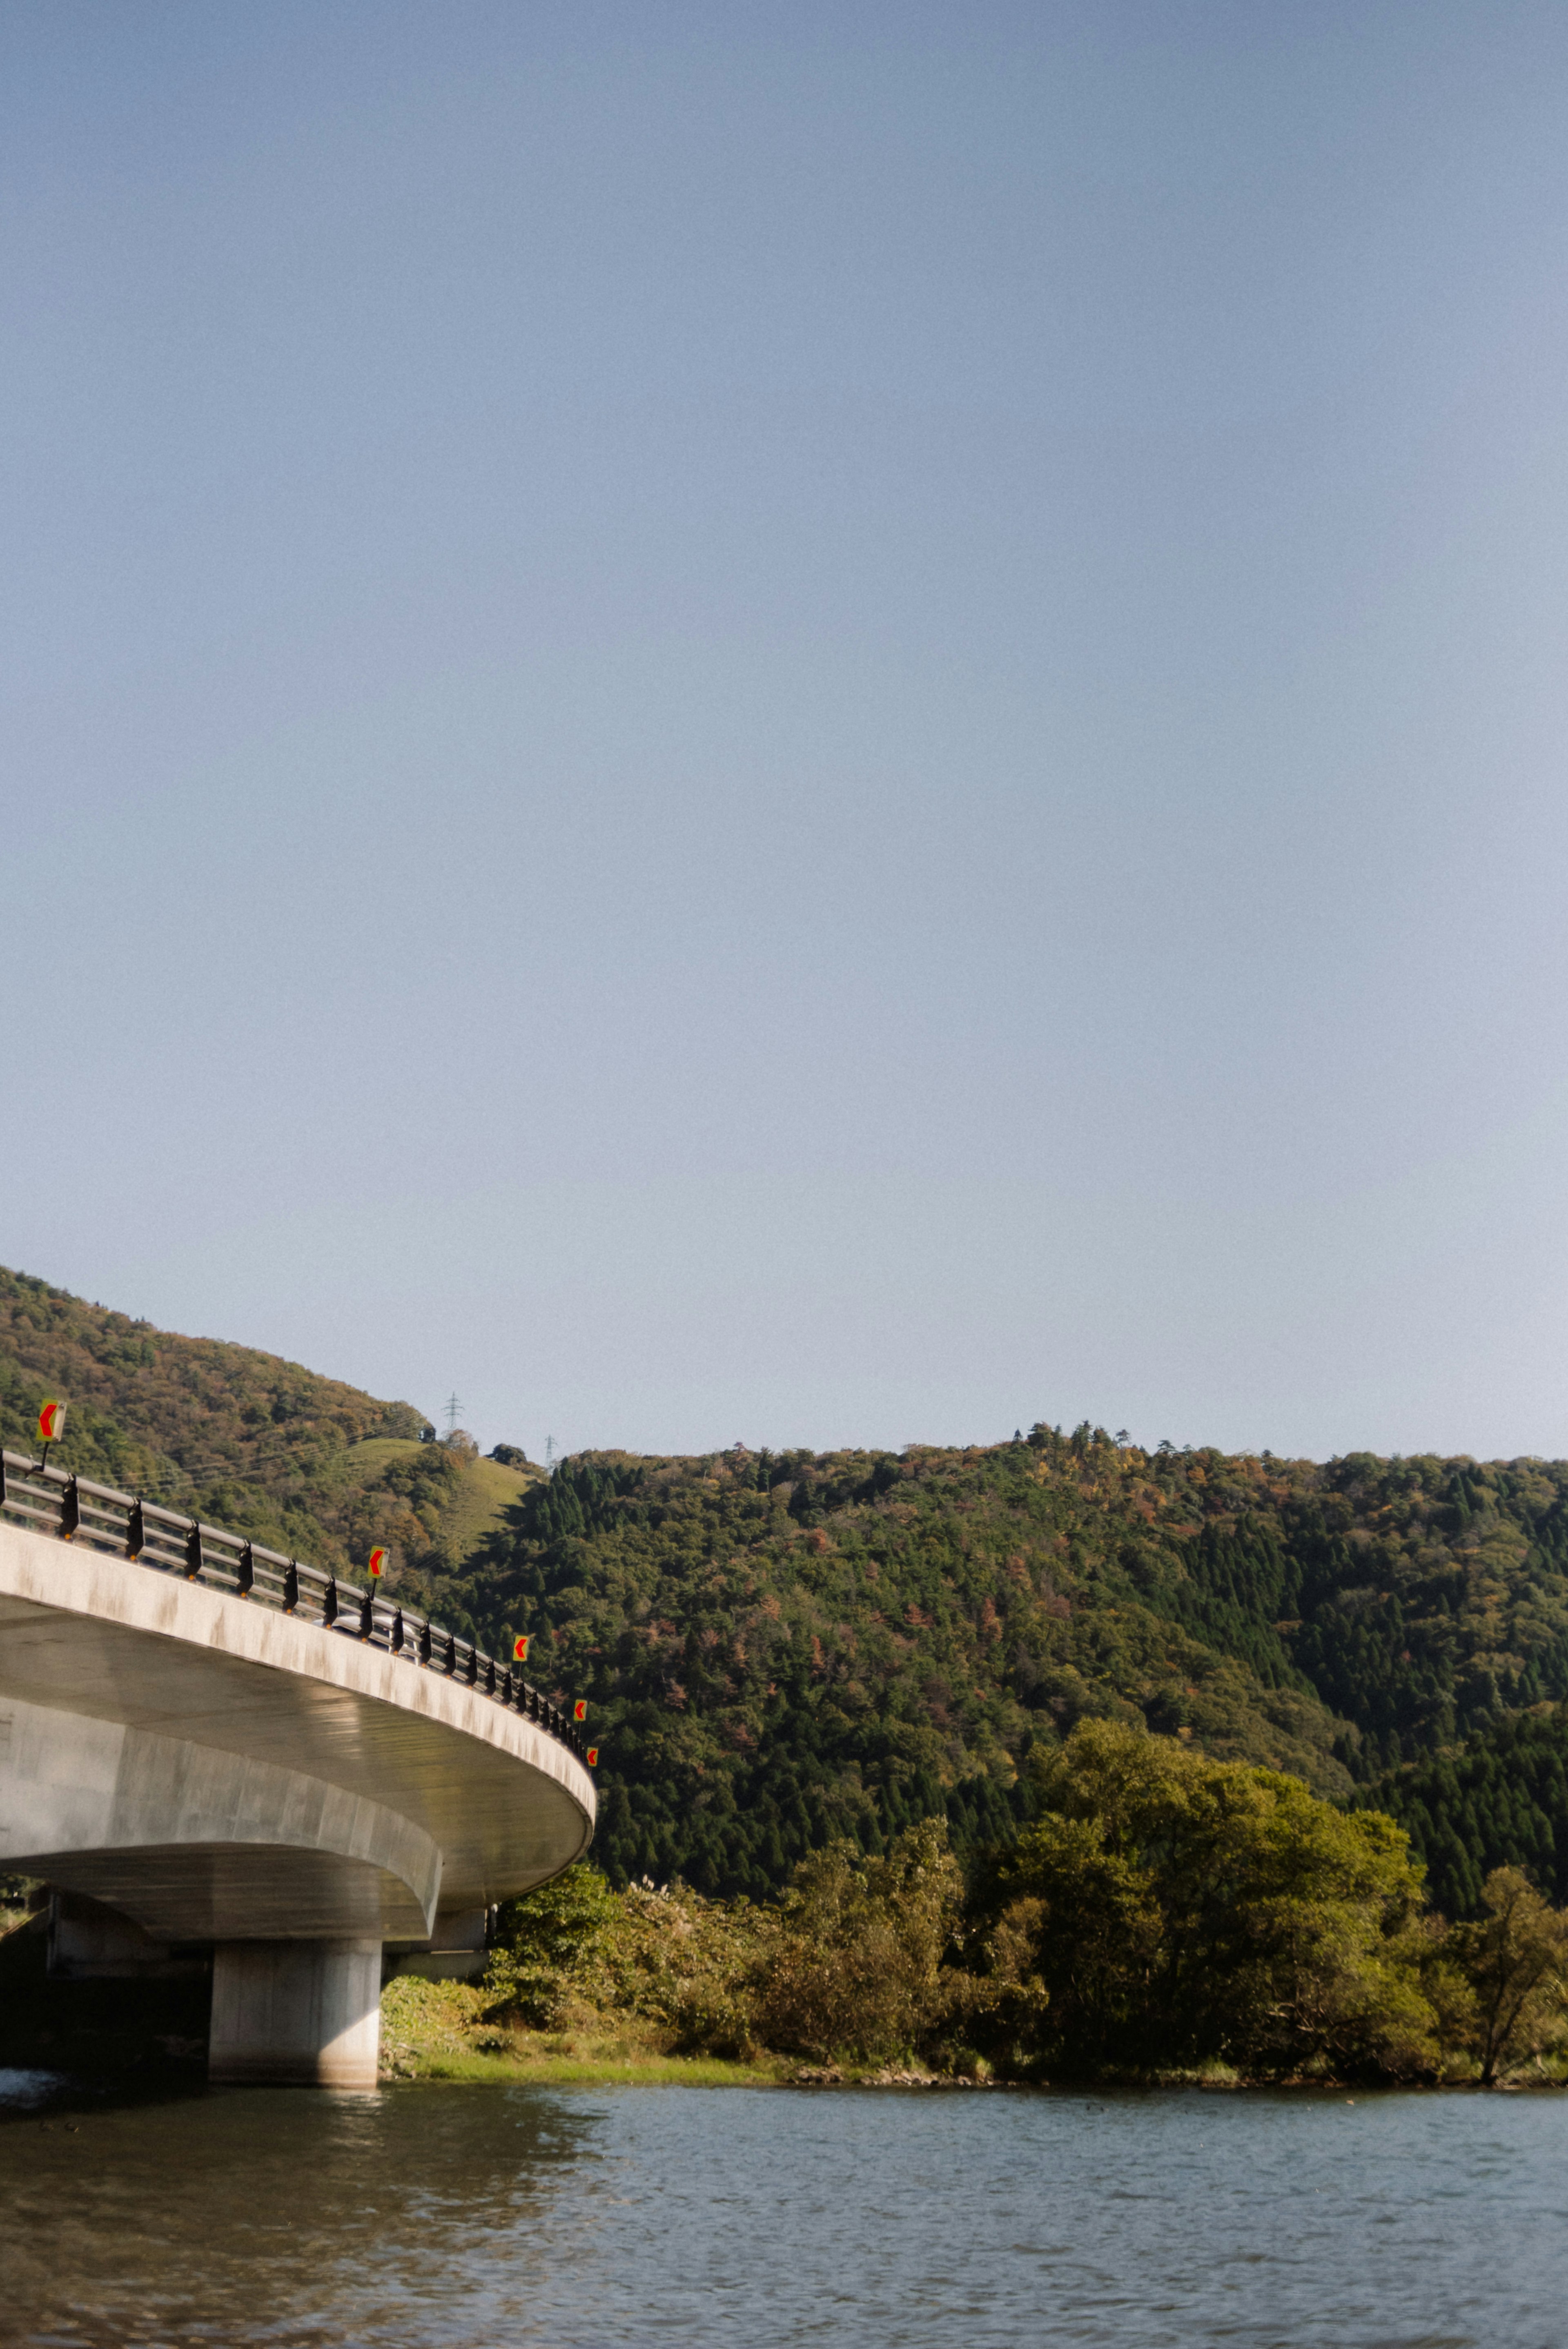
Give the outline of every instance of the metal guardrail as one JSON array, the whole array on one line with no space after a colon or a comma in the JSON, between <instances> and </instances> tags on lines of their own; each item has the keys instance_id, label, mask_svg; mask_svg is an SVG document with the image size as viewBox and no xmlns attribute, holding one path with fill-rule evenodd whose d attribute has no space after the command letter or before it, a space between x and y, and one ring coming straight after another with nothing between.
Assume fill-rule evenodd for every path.
<instances>
[{"instance_id":1,"label":"metal guardrail","mask_svg":"<svg viewBox=\"0 0 1568 2349\"><path fill-rule=\"evenodd\" d=\"M0 1452L0 1512L59 1537L265 1605L379 1648L470 1687L535 1723L582 1759L586 1754L585 1733L562 1708L550 1702L519 1673L413 1609L233 1533L5 1450Z\"/></svg>"}]
</instances>

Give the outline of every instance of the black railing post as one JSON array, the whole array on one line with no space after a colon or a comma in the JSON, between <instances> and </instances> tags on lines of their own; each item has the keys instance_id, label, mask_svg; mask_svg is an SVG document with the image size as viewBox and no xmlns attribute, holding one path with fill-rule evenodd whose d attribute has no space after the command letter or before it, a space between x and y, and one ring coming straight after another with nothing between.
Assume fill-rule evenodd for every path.
<instances>
[{"instance_id":1,"label":"black railing post","mask_svg":"<svg viewBox=\"0 0 1568 2349\"><path fill-rule=\"evenodd\" d=\"M187 1578L198 1578L202 1572L203 1563L200 1522L192 1519L187 1535L185 1553L185 1571Z\"/></svg>"},{"instance_id":2,"label":"black railing post","mask_svg":"<svg viewBox=\"0 0 1568 2349\"><path fill-rule=\"evenodd\" d=\"M359 1628L359 1636L362 1640L367 1640L371 1638L374 1627L374 1601L373 1589L367 1589L364 1595L361 1604Z\"/></svg>"},{"instance_id":3,"label":"black railing post","mask_svg":"<svg viewBox=\"0 0 1568 2349\"><path fill-rule=\"evenodd\" d=\"M338 1610L337 1591L335 1574L329 1579L323 1603L323 1621L325 1626L333 1626L336 1621Z\"/></svg>"},{"instance_id":4,"label":"black railing post","mask_svg":"<svg viewBox=\"0 0 1568 2349\"><path fill-rule=\"evenodd\" d=\"M284 1585L284 1612L292 1614L297 1609L299 1599L299 1588L297 1561L291 1559L285 1572Z\"/></svg>"},{"instance_id":5,"label":"black railing post","mask_svg":"<svg viewBox=\"0 0 1568 2349\"><path fill-rule=\"evenodd\" d=\"M145 1545L145 1529L142 1499L139 1496L132 1502L128 1519L126 1550L127 1558L133 1561L139 1558Z\"/></svg>"},{"instance_id":6,"label":"black railing post","mask_svg":"<svg viewBox=\"0 0 1568 2349\"><path fill-rule=\"evenodd\" d=\"M427 1666L430 1665L432 1655L432 1638L430 1626L427 1619L421 1626L418 1642L418 1660L421 1665Z\"/></svg>"},{"instance_id":7,"label":"black railing post","mask_svg":"<svg viewBox=\"0 0 1568 2349\"><path fill-rule=\"evenodd\" d=\"M389 1653L400 1654L404 1645L404 1629L402 1610L399 1606L396 1610L388 1642Z\"/></svg>"},{"instance_id":8,"label":"black railing post","mask_svg":"<svg viewBox=\"0 0 1568 2349\"><path fill-rule=\"evenodd\" d=\"M240 1596L248 1597L253 1586L254 1578L253 1550L251 1542L247 1540L242 1547L238 1563L237 1588Z\"/></svg>"},{"instance_id":9,"label":"black railing post","mask_svg":"<svg viewBox=\"0 0 1568 2349\"><path fill-rule=\"evenodd\" d=\"M60 1538L71 1541L79 1528L80 1514L77 1478L73 1474L64 1491L61 1502Z\"/></svg>"}]
</instances>

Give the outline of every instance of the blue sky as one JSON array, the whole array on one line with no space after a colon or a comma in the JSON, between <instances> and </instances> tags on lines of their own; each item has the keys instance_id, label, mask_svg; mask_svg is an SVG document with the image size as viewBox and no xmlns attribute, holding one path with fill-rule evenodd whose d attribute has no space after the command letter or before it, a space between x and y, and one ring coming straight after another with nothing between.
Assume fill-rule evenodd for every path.
<instances>
[{"instance_id":1,"label":"blue sky","mask_svg":"<svg viewBox=\"0 0 1568 2349\"><path fill-rule=\"evenodd\" d=\"M670 6L50 5L0 16L0 574L7 865L0 951L10 1011L0 1258L171 1327L256 1343L433 1411L454 1388L483 1441L662 1449L991 1439L1037 1418L1274 1451L1568 1452L1564 877L1568 877L1568 16L1513 6Z\"/></svg>"}]
</instances>

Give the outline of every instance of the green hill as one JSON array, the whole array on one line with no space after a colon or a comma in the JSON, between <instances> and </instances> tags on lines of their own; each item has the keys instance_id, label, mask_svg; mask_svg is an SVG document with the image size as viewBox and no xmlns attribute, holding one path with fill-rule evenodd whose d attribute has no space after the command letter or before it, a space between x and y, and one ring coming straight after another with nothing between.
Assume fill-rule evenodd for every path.
<instances>
[{"instance_id":1,"label":"green hill","mask_svg":"<svg viewBox=\"0 0 1568 2349\"><path fill-rule=\"evenodd\" d=\"M761 1891L808 1849L843 1831L874 1850L912 1818L944 1809L963 1840L1008 1832L1027 1754L1089 1713L1137 1721L1222 1756L1274 1763L1342 1800L1379 1773L1568 1692L1568 1464L1350 1457L1324 1465L1202 1451L1143 1453L1085 1426L1069 1437L1040 1426L1026 1441L960 1451L655 1459L580 1454L520 1503L459 1578L481 1635L531 1630L540 1677L590 1699L605 1753L597 1855L617 1879L684 1874L701 1889Z\"/></svg>"},{"instance_id":2,"label":"green hill","mask_svg":"<svg viewBox=\"0 0 1568 2349\"><path fill-rule=\"evenodd\" d=\"M331 1567L348 1567L379 1541L393 1549L395 1576L413 1594L463 1557L540 1471L513 1469L479 1458L465 1439L452 1445L420 1441L428 1423L410 1403L385 1401L259 1350L222 1341L180 1336L73 1297L33 1278L0 1268L0 1441L14 1450L30 1451L36 1410L46 1392L67 1397L70 1407L61 1464Z\"/></svg>"}]
</instances>

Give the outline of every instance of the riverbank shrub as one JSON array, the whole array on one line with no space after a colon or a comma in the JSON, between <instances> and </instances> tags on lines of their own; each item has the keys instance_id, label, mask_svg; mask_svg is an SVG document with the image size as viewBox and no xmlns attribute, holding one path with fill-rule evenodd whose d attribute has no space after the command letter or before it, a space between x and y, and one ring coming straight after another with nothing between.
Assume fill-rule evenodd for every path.
<instances>
[{"instance_id":1,"label":"riverbank shrub","mask_svg":"<svg viewBox=\"0 0 1568 2349\"><path fill-rule=\"evenodd\" d=\"M723 1899L643 1881L618 1894L586 1864L503 1909L484 1993L489 2015L537 2032L634 2023L668 2053L745 2060L762 2053L858 2067L905 2061L1030 2078L1141 2078L1217 2070L1248 2080L1501 2078L1523 2061L1547 2065L1568 2041L1568 1915L1553 1910L1516 1869L1489 1878L1482 1920L1451 1929L1424 1908L1422 1875L1403 1829L1380 1813L1339 1810L1284 1773L1210 1758L1184 1743L1107 1719L1088 1719L1036 1761L1029 1793L1035 1823L965 1881L941 1824L928 1819L904 1830L881 1856L842 1839L801 1862L777 1900Z\"/></svg>"},{"instance_id":2,"label":"riverbank shrub","mask_svg":"<svg viewBox=\"0 0 1568 2349\"><path fill-rule=\"evenodd\" d=\"M777 1927L758 1965L752 2002L756 2027L768 2046L824 2061L883 2062L920 2053L962 2005L965 1976L945 1961L960 1921L965 1889L943 1826L929 1820L902 1834L886 1857L868 1857L845 1840L800 1864L777 1908Z\"/></svg>"},{"instance_id":3,"label":"riverbank shrub","mask_svg":"<svg viewBox=\"0 0 1568 2349\"><path fill-rule=\"evenodd\" d=\"M823 2061L882 2062L916 2054L964 2008L966 1977L949 1961L963 1910L965 1884L942 1827L929 1820L905 1832L887 1856L870 1857L845 1841L801 1864L779 1901L759 1904L707 1899L682 1886L633 1885L618 1897L593 1869L583 1864L500 1911L486 1983L490 2010L537 2030L558 2030L592 2014L632 2014L657 2026L672 2052L736 2057L767 2048Z\"/></svg>"},{"instance_id":4,"label":"riverbank shrub","mask_svg":"<svg viewBox=\"0 0 1568 2349\"><path fill-rule=\"evenodd\" d=\"M548 1885L500 1907L484 1985L490 2013L538 2031L557 2032L616 2014L654 2026L670 2052L743 2057L756 2049L753 2012L756 1983L779 1924L775 1911L745 1900L710 1900L679 1884L661 1889L644 1881L618 1895L591 1865L579 1862Z\"/></svg>"}]
</instances>

